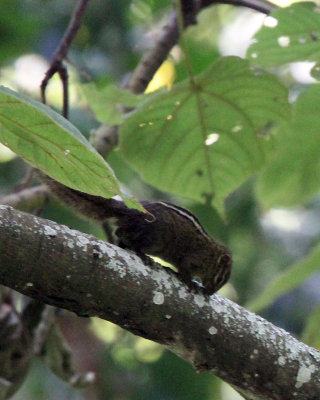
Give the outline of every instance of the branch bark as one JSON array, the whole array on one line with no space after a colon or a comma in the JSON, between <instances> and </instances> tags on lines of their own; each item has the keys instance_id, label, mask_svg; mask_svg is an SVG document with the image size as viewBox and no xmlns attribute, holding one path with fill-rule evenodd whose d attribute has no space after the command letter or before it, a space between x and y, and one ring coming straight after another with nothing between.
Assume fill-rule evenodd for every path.
<instances>
[{"instance_id":1,"label":"branch bark","mask_svg":"<svg viewBox=\"0 0 320 400\"><path fill-rule=\"evenodd\" d=\"M81 316L96 316L111 321L136 334L158 342L194 365L199 372L206 370L230 383L247 399L272 400L315 400L320 398L320 353L295 339L286 332L229 300L217 295L206 297L201 294L189 291L174 272L157 265L147 265L136 255L88 235L74 231L64 226L17 211L7 206L0 206L0 283L46 303L70 310Z\"/></svg>"}]
</instances>

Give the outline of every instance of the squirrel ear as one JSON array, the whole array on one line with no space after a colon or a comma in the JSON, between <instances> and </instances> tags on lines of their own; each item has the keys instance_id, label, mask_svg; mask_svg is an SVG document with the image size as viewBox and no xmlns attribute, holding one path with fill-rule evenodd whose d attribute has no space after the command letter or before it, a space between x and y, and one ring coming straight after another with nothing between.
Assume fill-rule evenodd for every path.
<instances>
[{"instance_id":1,"label":"squirrel ear","mask_svg":"<svg viewBox=\"0 0 320 400\"><path fill-rule=\"evenodd\" d=\"M230 263L230 262L232 258L230 254L224 253L226 254L223 254L218 257L217 264L220 265L224 264L225 265L229 263Z\"/></svg>"}]
</instances>

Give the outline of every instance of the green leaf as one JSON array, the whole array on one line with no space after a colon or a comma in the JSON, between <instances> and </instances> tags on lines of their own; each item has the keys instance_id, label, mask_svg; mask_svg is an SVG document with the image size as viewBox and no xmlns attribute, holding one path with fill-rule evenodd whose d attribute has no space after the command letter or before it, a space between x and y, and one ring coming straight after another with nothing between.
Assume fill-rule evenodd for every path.
<instances>
[{"instance_id":1,"label":"green leaf","mask_svg":"<svg viewBox=\"0 0 320 400\"><path fill-rule=\"evenodd\" d=\"M319 271L320 265L320 245L317 245L308 256L280 274L266 289L263 293L247 305L245 306L252 311L257 312L271 304L280 296L294 289L315 273Z\"/></svg>"},{"instance_id":2,"label":"green leaf","mask_svg":"<svg viewBox=\"0 0 320 400\"><path fill-rule=\"evenodd\" d=\"M90 83L82 86L83 92L88 102L98 121L110 125L120 125L123 121L123 113L119 108L119 104L130 107L135 107L140 104L143 98L143 95L136 95L113 85L109 85L102 89L98 89L94 84Z\"/></svg>"},{"instance_id":3,"label":"green leaf","mask_svg":"<svg viewBox=\"0 0 320 400\"><path fill-rule=\"evenodd\" d=\"M118 183L111 169L105 161L93 148L90 144L71 123L49 108L38 102L4 87L0 87L0 141L35 167L41 170L54 179L72 188L95 195L107 197L121 194ZM128 206L140 208L134 200L123 198Z\"/></svg>"},{"instance_id":4,"label":"green leaf","mask_svg":"<svg viewBox=\"0 0 320 400\"><path fill-rule=\"evenodd\" d=\"M301 340L305 343L319 350L320 350L320 337L319 333L320 327L320 307L316 307L316 308L310 316L308 320L307 325L303 332Z\"/></svg>"},{"instance_id":5,"label":"green leaf","mask_svg":"<svg viewBox=\"0 0 320 400\"><path fill-rule=\"evenodd\" d=\"M248 48L247 56L257 65L268 67L278 66L283 64L298 61L320 61L320 18L319 9L316 4L307 2L297 3L285 8L275 10L271 14L265 18L264 25L253 38L253 44Z\"/></svg>"},{"instance_id":6,"label":"green leaf","mask_svg":"<svg viewBox=\"0 0 320 400\"><path fill-rule=\"evenodd\" d=\"M283 136L283 140L279 143L277 151L257 181L256 190L259 201L265 210L277 205L286 206L291 206L300 204L308 200L320 190L320 160L319 156L320 152L320 116L318 108L320 100L320 87L317 85L312 85L299 97L293 108L293 121L291 130Z\"/></svg>"},{"instance_id":7,"label":"green leaf","mask_svg":"<svg viewBox=\"0 0 320 400\"><path fill-rule=\"evenodd\" d=\"M207 71L194 78L194 86L187 80L177 85L169 92L156 94L149 99L123 123L120 133L120 145L122 152L131 165L138 170L147 182L163 190L198 200L210 200L214 196L215 205L220 205L225 197L249 177L261 168L273 147L273 131L277 124L286 120L290 115L290 109L287 100L287 91L272 75L253 72L246 61L236 57L226 57L213 64Z\"/></svg>"}]
</instances>

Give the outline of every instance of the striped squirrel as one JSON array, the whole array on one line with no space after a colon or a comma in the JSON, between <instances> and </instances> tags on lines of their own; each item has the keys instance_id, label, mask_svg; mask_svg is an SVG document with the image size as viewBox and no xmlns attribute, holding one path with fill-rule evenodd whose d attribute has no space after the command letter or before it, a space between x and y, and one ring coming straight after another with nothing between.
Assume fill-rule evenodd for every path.
<instances>
[{"instance_id":1,"label":"striped squirrel","mask_svg":"<svg viewBox=\"0 0 320 400\"><path fill-rule=\"evenodd\" d=\"M120 247L132 250L139 254L156 256L168 262L177 268L180 278L190 287L194 287L192 277L200 278L205 292L210 295L214 293L226 283L230 276L232 263L231 253L226 246L208 235L196 217L189 211L173 204L161 201L141 201L142 205L148 213L143 213L137 210L127 208L123 202L112 198L108 199L99 196L95 196L69 188L40 172L40 178L59 199L85 216L102 223L111 218L116 219L117 229L115 233Z\"/></svg>"}]
</instances>

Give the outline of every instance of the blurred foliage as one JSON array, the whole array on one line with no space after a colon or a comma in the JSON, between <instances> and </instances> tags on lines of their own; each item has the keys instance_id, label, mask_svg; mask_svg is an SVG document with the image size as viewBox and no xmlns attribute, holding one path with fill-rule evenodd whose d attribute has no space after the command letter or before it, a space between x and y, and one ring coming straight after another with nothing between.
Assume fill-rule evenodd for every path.
<instances>
[{"instance_id":1,"label":"blurred foliage","mask_svg":"<svg viewBox=\"0 0 320 400\"><path fill-rule=\"evenodd\" d=\"M319 334L320 318L320 308L319 306L315 308L315 309L310 316L302 337L303 341L310 346L314 347L319 350L320 350L320 338Z\"/></svg>"},{"instance_id":2,"label":"blurred foliage","mask_svg":"<svg viewBox=\"0 0 320 400\"><path fill-rule=\"evenodd\" d=\"M242 304L251 303L280 275L277 286L270 286L267 306L262 315L299 336L302 332L310 311L320 300L319 288L320 278L318 273L301 285L309 273L317 271L318 257L314 258L309 271L304 265L310 258L309 251L318 245L320 233L320 205L317 183L317 170L314 164L318 156L317 105L318 88L310 88L294 107L294 130L281 130L277 132L279 151L274 153L258 181L252 177L226 198L224 220L212 206L177 197L146 184L117 149L107 159L125 189L140 199L162 199L178 203L194 212L210 233L229 244L234 254L234 267L230 284L224 289L224 293ZM199 375L185 362L159 346L135 337L110 324L95 320L89 325L87 320L68 315L64 318L63 331L71 346L80 368L98 372L97 384L80 393L56 378L40 361L34 361L30 374L15 399L133 399L209 399L234 400L239 397L224 388L220 393L220 382L207 373ZM145 50L151 45L171 6L170 0L152 0L112 1L96 0L90 2L83 25L69 54L70 61L71 122L88 138L91 129L96 128L98 123L81 92L83 82L94 81L98 89L109 90L124 83ZM75 4L75 0L2 0L0 20L0 83L39 99L38 86L48 65L48 61L64 32ZM275 29L265 26L256 36L260 40L249 49L250 63L273 66L297 59L305 60L310 46L313 56L318 54L318 41L312 40L315 36L312 16L309 26L304 26L310 19L299 20L304 32L314 32L306 37L295 37L296 19L287 18L286 10L279 10L276 15L280 23ZM197 75L208 69L224 50L221 39L243 13L229 6L210 7L199 14L198 24L186 31L186 42L193 73ZM56 202L52 202L45 210L43 216L103 238L104 234L96 224L83 220ZM18 158L10 159L3 155L0 164L0 195L9 194L25 172L26 164ZM272 70L289 92L292 102L306 89L306 82L294 79L292 66L282 66ZM176 83L188 78L184 53L176 45L169 60L174 64ZM319 328L319 311L316 307L303 338L309 343L318 347L316 333ZM59 111L61 104L60 81L56 78L50 84L48 100ZM296 5L298 13L308 13L313 6ZM279 36L290 36L292 46L280 46L287 43L287 39L277 42ZM273 42L273 57L262 48ZM110 90L108 101L114 106L114 91ZM297 275L291 265L300 266L301 275ZM170 93L159 92L154 95L170 97ZM297 160L302 160L296 169L291 168ZM282 207L289 204L297 207L289 210ZM278 160L278 169L274 169L273 159ZM272 65L263 63L263 53L267 59ZM238 56L238 49L234 48L231 53ZM262 206L270 211L262 213ZM259 50L259 57L252 56ZM284 186L291 177L290 185Z\"/></svg>"},{"instance_id":3,"label":"blurred foliage","mask_svg":"<svg viewBox=\"0 0 320 400\"><path fill-rule=\"evenodd\" d=\"M273 12L264 22L264 27L257 33L253 39L253 43L248 50L248 56L252 59L254 64L260 65L266 67L273 67L296 61L320 61L320 46L319 41L320 33L319 24L320 20L319 11L319 6L311 2L294 3L289 9L280 9Z\"/></svg>"},{"instance_id":4,"label":"blurred foliage","mask_svg":"<svg viewBox=\"0 0 320 400\"><path fill-rule=\"evenodd\" d=\"M267 209L278 204L285 206L292 206L302 204L319 192L320 184L320 178L317 172L319 168L319 160L318 156L320 148L319 139L319 126L320 118L318 114L316 106L320 100L320 90L318 85L312 85L302 93L294 104L292 125L289 132L284 131L279 144L269 164L265 170L261 175L257 185L257 195L262 206ZM290 164L290 169L286 168Z\"/></svg>"}]
</instances>

